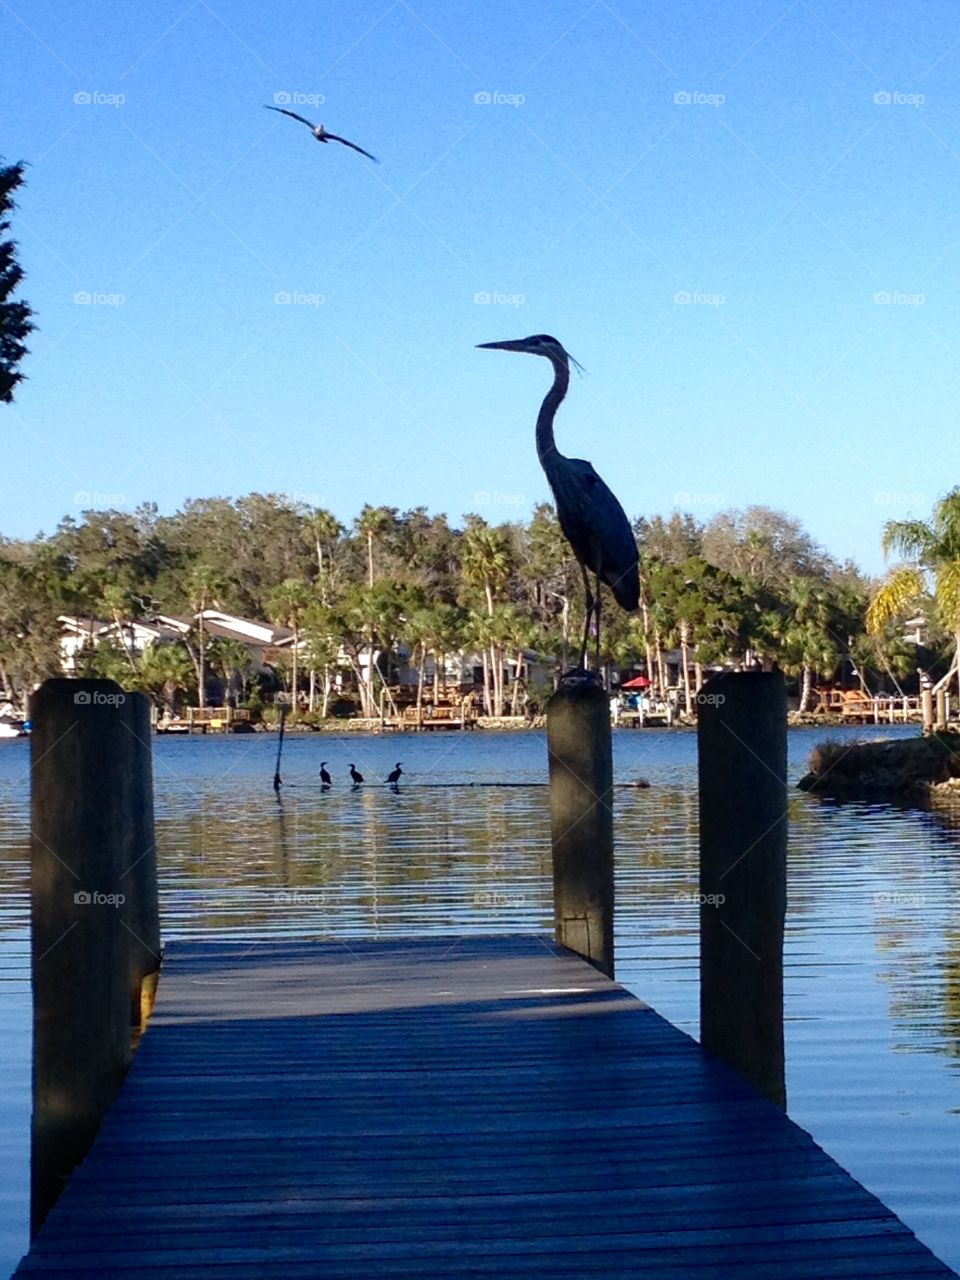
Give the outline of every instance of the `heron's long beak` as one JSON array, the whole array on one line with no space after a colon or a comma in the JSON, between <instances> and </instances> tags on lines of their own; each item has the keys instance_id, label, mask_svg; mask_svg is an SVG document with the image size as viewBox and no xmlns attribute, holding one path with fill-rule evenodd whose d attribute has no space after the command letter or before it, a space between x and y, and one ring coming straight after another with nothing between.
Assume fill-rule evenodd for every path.
<instances>
[{"instance_id":1,"label":"heron's long beak","mask_svg":"<svg viewBox=\"0 0 960 1280\"><path fill-rule=\"evenodd\" d=\"M478 349L497 349L509 351L526 352L525 340L506 340L508 341L493 342L481 344L477 344Z\"/></svg>"}]
</instances>

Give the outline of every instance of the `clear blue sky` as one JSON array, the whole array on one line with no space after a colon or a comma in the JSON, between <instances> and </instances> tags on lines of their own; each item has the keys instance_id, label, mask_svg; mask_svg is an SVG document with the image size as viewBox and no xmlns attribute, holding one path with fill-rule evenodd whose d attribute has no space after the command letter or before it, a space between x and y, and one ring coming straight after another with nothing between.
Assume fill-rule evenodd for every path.
<instances>
[{"instance_id":1,"label":"clear blue sky","mask_svg":"<svg viewBox=\"0 0 960 1280\"><path fill-rule=\"evenodd\" d=\"M5 52L0 153L32 164L15 225L39 326L15 408L0 408L5 482L0 532L26 537L89 505L131 507L150 499L169 512L188 497L286 491L350 520L366 502L514 519L548 496L532 443L535 414L550 375L544 360L473 350L476 342L552 332L587 366L557 421L560 449L593 460L632 516L688 507L704 520L721 508L762 502L797 516L834 555L880 570L879 535L884 520L922 514L955 482L960 394L960 112L960 13L954 3L638 3L626 0L327 3L159 0L146 8L105 1L1 0L0 39ZM277 95L382 157L380 167L337 145L318 146L303 126L261 109ZM313 299L277 304L278 292Z\"/></svg>"}]
</instances>

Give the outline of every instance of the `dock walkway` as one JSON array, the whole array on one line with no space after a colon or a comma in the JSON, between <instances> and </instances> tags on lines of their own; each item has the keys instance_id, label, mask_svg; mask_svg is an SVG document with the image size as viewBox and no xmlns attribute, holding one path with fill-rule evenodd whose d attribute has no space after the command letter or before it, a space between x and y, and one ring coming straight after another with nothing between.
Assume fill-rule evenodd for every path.
<instances>
[{"instance_id":1,"label":"dock walkway","mask_svg":"<svg viewBox=\"0 0 960 1280\"><path fill-rule=\"evenodd\" d=\"M267 1280L550 1276L573 1280L832 1280L847 1277L953 1276L897 1218L820 1149L807 1134L685 1035L575 955L538 936L378 942L175 943L167 948L157 1005L120 1095L16 1274L72 1280Z\"/></svg>"}]
</instances>

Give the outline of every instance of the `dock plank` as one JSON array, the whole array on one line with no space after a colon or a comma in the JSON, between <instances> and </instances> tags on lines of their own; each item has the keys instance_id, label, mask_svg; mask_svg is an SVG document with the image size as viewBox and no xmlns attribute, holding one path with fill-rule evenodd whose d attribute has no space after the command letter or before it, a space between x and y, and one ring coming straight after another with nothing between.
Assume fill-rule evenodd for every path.
<instances>
[{"instance_id":1,"label":"dock plank","mask_svg":"<svg viewBox=\"0 0 960 1280\"><path fill-rule=\"evenodd\" d=\"M137 1276L144 1280L285 1280L293 1276L390 1277L645 1277L651 1280L797 1280L954 1275L906 1227L781 1112L659 1015L578 958L540 936L377 942L176 943L168 947L154 1015L124 1086L93 1144L16 1274L84 1280Z\"/></svg>"}]
</instances>

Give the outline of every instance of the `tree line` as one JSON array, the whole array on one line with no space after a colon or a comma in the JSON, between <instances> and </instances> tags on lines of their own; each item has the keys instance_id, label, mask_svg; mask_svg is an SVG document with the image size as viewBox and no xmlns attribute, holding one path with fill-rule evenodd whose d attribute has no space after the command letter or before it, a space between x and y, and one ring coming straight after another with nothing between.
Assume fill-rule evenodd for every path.
<instances>
[{"instance_id":1,"label":"tree line","mask_svg":"<svg viewBox=\"0 0 960 1280\"><path fill-rule=\"evenodd\" d=\"M366 505L350 524L282 495L252 493L244 497L189 500L174 515L161 515L152 503L132 511L92 510L64 519L53 534L28 540L0 539L0 683L19 702L41 679L61 672L61 615L116 622L116 638L82 653L81 674L109 676L170 706L179 696L203 706L211 677L253 703L268 694L244 644L206 634L200 614L211 607L291 629L295 643L276 654L275 679L288 690L310 690L312 709L325 716L337 667L350 668L361 714L376 715L382 690L391 698L390 656L402 644L420 677L417 698L423 698L426 668L443 669L445 656L466 651L481 654L484 709L495 715L517 710L524 683L507 679L509 668L522 673L526 654L533 650L560 672L575 652L583 611L581 576L549 503L536 506L529 520L492 524L472 513L454 528L443 514ZM842 665L894 688L917 666L917 648L902 638L904 609L926 607L931 648L921 662L945 665L958 631L936 613L937 574L926 584L917 527L911 544L892 542L918 554L885 584L871 583L853 565L836 563L790 516L756 505L701 521L686 512L635 521L641 566L641 608L628 616L607 601L601 659L618 672L646 671L660 693L669 683L666 656L679 652L679 678L689 700L711 664L778 666L798 683L804 706L809 706L817 680L834 679ZM160 615L191 619L184 637L137 651L123 627Z\"/></svg>"}]
</instances>

